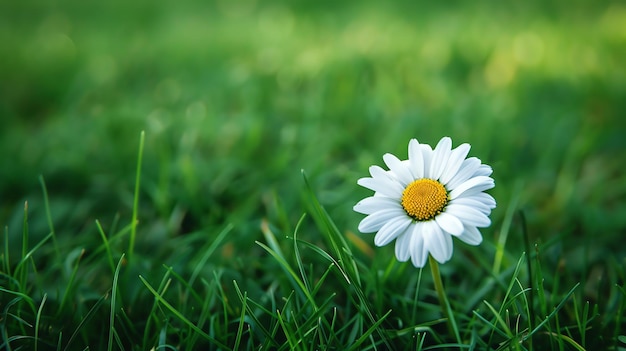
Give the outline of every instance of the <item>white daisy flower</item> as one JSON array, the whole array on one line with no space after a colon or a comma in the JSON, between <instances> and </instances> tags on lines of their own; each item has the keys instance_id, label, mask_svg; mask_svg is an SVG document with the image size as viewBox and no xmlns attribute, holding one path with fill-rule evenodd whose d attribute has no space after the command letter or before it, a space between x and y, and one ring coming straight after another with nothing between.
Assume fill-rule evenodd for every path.
<instances>
[{"instance_id":1,"label":"white daisy flower","mask_svg":"<svg viewBox=\"0 0 626 351\"><path fill-rule=\"evenodd\" d=\"M415 267L424 267L429 254L440 263L444 263L450 259L453 251L452 236L470 245L479 245L483 237L477 228L490 226L491 222L488 216L496 205L495 199L484 191L492 188L496 185L491 177L492 169L475 157L466 158L471 146L465 143L452 150L452 140L444 136L433 150L429 145L419 143L416 139L410 140L408 148L408 160L400 160L390 153L384 154L383 159L389 170L373 165L369 170L371 176L359 179L358 184L375 192L373 196L363 199L354 206L354 211L368 215L359 223L358 230L364 233L377 232L374 239L375 245L380 247L389 244L395 239L395 254L398 260L404 262L410 259Z\"/></svg>"}]
</instances>

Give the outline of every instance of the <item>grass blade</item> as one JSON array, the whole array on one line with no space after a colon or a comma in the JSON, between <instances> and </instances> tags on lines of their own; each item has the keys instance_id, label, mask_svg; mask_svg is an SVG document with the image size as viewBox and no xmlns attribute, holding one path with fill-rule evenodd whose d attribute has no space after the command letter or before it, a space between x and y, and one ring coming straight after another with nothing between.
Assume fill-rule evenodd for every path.
<instances>
[{"instance_id":1,"label":"grass blade","mask_svg":"<svg viewBox=\"0 0 626 351\"><path fill-rule=\"evenodd\" d=\"M495 277L499 274L504 256L506 244L515 212L523 189L522 190L523 183L519 180L514 184L513 196L507 207L506 212L501 227L496 248L492 270L492 273ZM530 252L528 252L529 256Z\"/></svg>"},{"instance_id":2,"label":"grass blade","mask_svg":"<svg viewBox=\"0 0 626 351\"><path fill-rule=\"evenodd\" d=\"M299 272L306 289L310 292L311 290L305 271L300 252L298 247L297 234L302 223L306 215L302 215L295 228L293 238L293 248L295 256L296 263L298 267Z\"/></svg>"},{"instance_id":3,"label":"grass blade","mask_svg":"<svg viewBox=\"0 0 626 351\"><path fill-rule=\"evenodd\" d=\"M134 195L131 225L131 229L130 236L128 253L129 261L131 261L134 250L135 243L136 237L136 232L138 221L138 209L139 197L141 174L141 168L142 164L143 154L145 135L145 131L142 131L140 135L139 148L137 161L136 174Z\"/></svg>"},{"instance_id":4,"label":"grass blade","mask_svg":"<svg viewBox=\"0 0 626 351\"><path fill-rule=\"evenodd\" d=\"M312 208L312 212L320 228L333 249L334 253L338 258L337 260L338 268L345 272L345 276L349 279L348 285L352 287L357 296L361 310L366 314L371 323L375 325L377 321L370 307L370 303L361 286L361 280L357 264L347 243L335 224L318 200L308 180L304 171L301 171L307 192ZM388 349L391 349L388 339L387 332L381 328L375 328Z\"/></svg>"},{"instance_id":5,"label":"grass blade","mask_svg":"<svg viewBox=\"0 0 626 351\"><path fill-rule=\"evenodd\" d=\"M47 189L44 179L42 175L39 176L39 181L41 185L44 203L45 212L48 225L49 229L52 234L52 240L55 254L57 258L61 257L60 254L58 243L57 243L55 231L50 209L49 200Z\"/></svg>"},{"instance_id":6,"label":"grass blade","mask_svg":"<svg viewBox=\"0 0 626 351\"><path fill-rule=\"evenodd\" d=\"M19 284L22 289L26 289L26 281L28 273L27 266L21 267L27 261L28 257L27 255L28 247L29 234L28 229L28 204L27 200L24 204L24 216L23 220L22 243L22 257L20 261L15 270L15 274L19 276ZM19 269L19 275L17 274Z\"/></svg>"},{"instance_id":7,"label":"grass blade","mask_svg":"<svg viewBox=\"0 0 626 351\"><path fill-rule=\"evenodd\" d=\"M146 325L144 329L143 340L143 349L149 349L148 343L148 339L150 334L150 319L156 319L155 312L158 306L158 302L155 298L149 313L150 318L146 321ZM171 271L168 269L164 275L159 286L157 291L161 294L165 293L169 286L172 279L168 279Z\"/></svg>"},{"instance_id":8,"label":"grass blade","mask_svg":"<svg viewBox=\"0 0 626 351\"><path fill-rule=\"evenodd\" d=\"M374 331L378 329L378 328L390 314L391 314L392 310L390 310L386 313L360 336L350 348L349 350L354 350L359 349L362 343L366 341L371 335Z\"/></svg>"},{"instance_id":9,"label":"grass blade","mask_svg":"<svg viewBox=\"0 0 626 351\"><path fill-rule=\"evenodd\" d=\"M71 297L71 289L73 288L80 261L85 253L85 249L82 249L77 258L68 282L67 282L64 294L63 293L63 298L59 307L57 311L57 315L61 313L63 310L67 300Z\"/></svg>"},{"instance_id":10,"label":"grass blade","mask_svg":"<svg viewBox=\"0 0 626 351\"><path fill-rule=\"evenodd\" d=\"M108 297L108 293L99 298L97 302L91 307L87 313L82 319L68 340L67 344L65 346L64 351L70 350L70 346L78 334L87 323L94 317L95 313ZM61 335L59 335L59 346L61 342ZM56 348L59 349L61 348Z\"/></svg>"},{"instance_id":11,"label":"grass blade","mask_svg":"<svg viewBox=\"0 0 626 351\"><path fill-rule=\"evenodd\" d=\"M43 307L47 299L47 294L44 294L41 303L37 312L35 324L35 331L34 340L35 346L34 344L35 351L39 350L38 349L39 335L39 329Z\"/></svg>"},{"instance_id":12,"label":"grass blade","mask_svg":"<svg viewBox=\"0 0 626 351\"><path fill-rule=\"evenodd\" d=\"M207 334L190 321L181 313L162 297L140 274L139 278L146 287L163 306L164 306L179 319L184 323L188 325L192 330L199 334L212 343L224 349L230 350L230 348L216 339Z\"/></svg>"},{"instance_id":13,"label":"grass blade","mask_svg":"<svg viewBox=\"0 0 626 351\"><path fill-rule=\"evenodd\" d=\"M550 314L529 333L524 337L524 339L528 339L529 338L535 333L552 318L556 315L559 310L563 307L565 303L578 287L581 283L577 283L565 296L561 301L553 310Z\"/></svg>"},{"instance_id":14,"label":"grass blade","mask_svg":"<svg viewBox=\"0 0 626 351\"><path fill-rule=\"evenodd\" d=\"M295 288L304 295L305 299L311 303L317 311L315 301L308 290L306 286L295 271L291 267L284 257L266 245L260 242L256 241L256 243L260 246L276 259L286 273L290 280L295 284Z\"/></svg>"},{"instance_id":15,"label":"grass blade","mask_svg":"<svg viewBox=\"0 0 626 351\"><path fill-rule=\"evenodd\" d=\"M109 319L109 334L107 350L111 351L113 347L113 335L115 330L114 326L116 306L117 299L118 283L119 274L125 254L122 254L115 270L112 287L111 294L110 321Z\"/></svg>"},{"instance_id":16,"label":"grass blade","mask_svg":"<svg viewBox=\"0 0 626 351\"><path fill-rule=\"evenodd\" d=\"M99 220L95 221L98 231L102 239L106 252L107 260L111 269L111 273L115 271L115 266L112 251L110 245L110 243L102 227Z\"/></svg>"},{"instance_id":17,"label":"grass blade","mask_svg":"<svg viewBox=\"0 0 626 351\"><path fill-rule=\"evenodd\" d=\"M276 347L277 345L273 342L274 334L269 332L265 327L265 326L258 318L248 303L249 302L257 306L260 310L269 315L273 313L265 309L262 306L258 305L252 301L248 299L250 298L245 297L246 302L244 302L244 295L241 290L236 281L233 280L233 284L237 295L243 306L245 306L248 311L248 315L254 323L254 328L259 330L267 340L271 342L271 347Z\"/></svg>"},{"instance_id":18,"label":"grass blade","mask_svg":"<svg viewBox=\"0 0 626 351\"><path fill-rule=\"evenodd\" d=\"M8 276L11 276L10 251L9 253L9 238L8 227L4 226L4 247L2 259L2 270L4 273L5 271Z\"/></svg>"},{"instance_id":19,"label":"grass blade","mask_svg":"<svg viewBox=\"0 0 626 351\"><path fill-rule=\"evenodd\" d=\"M237 333L233 350L239 350L239 346L241 341L241 337L242 337L245 318L245 314L247 309L247 292L244 292L244 294L241 300L242 302L242 306L241 311L240 318L237 330Z\"/></svg>"},{"instance_id":20,"label":"grass blade","mask_svg":"<svg viewBox=\"0 0 626 351\"><path fill-rule=\"evenodd\" d=\"M219 246L234 227L232 224L228 224L217 236L212 242L208 249L205 250L203 255L198 263L194 269L188 281L189 288L191 288L197 277L207 261Z\"/></svg>"}]
</instances>

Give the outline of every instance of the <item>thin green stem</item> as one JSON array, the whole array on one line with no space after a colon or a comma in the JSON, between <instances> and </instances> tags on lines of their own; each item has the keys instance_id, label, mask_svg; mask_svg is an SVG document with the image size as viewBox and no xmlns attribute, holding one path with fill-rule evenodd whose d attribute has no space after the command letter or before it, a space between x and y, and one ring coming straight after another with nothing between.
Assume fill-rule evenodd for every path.
<instances>
[{"instance_id":1,"label":"thin green stem","mask_svg":"<svg viewBox=\"0 0 626 351\"><path fill-rule=\"evenodd\" d=\"M2 268L3 272L6 272L8 276L12 276L10 262L9 239L8 226L4 226L4 247L2 263L3 264Z\"/></svg>"},{"instance_id":2,"label":"thin green stem","mask_svg":"<svg viewBox=\"0 0 626 351\"><path fill-rule=\"evenodd\" d=\"M115 265L112 252L109 241L98 219L95 222L99 233L103 241L103 244L107 254L107 258L111 269L111 272L115 272Z\"/></svg>"},{"instance_id":3,"label":"thin green stem","mask_svg":"<svg viewBox=\"0 0 626 351\"><path fill-rule=\"evenodd\" d=\"M128 259L132 261L132 257L134 249L136 234L138 211L139 193L141 174L141 170L143 154L145 136L145 132L143 130L140 135L139 149L138 154L136 175L134 195L131 228L130 239L128 253Z\"/></svg>"},{"instance_id":4,"label":"thin green stem","mask_svg":"<svg viewBox=\"0 0 626 351\"><path fill-rule=\"evenodd\" d=\"M39 339L39 334L41 318L43 307L47 299L47 293L44 293L43 297L38 310L37 313L35 327L35 335L34 339L35 345L34 344L35 351L39 350L38 349Z\"/></svg>"},{"instance_id":5,"label":"thin green stem","mask_svg":"<svg viewBox=\"0 0 626 351\"><path fill-rule=\"evenodd\" d=\"M515 211L518 205L523 188L523 182L518 180L515 184L511 200L506 210L502 223L497 243L492 270L492 275L497 276L500 272L505 251L505 246L508 238L515 213Z\"/></svg>"},{"instance_id":6,"label":"thin green stem","mask_svg":"<svg viewBox=\"0 0 626 351\"><path fill-rule=\"evenodd\" d=\"M527 255L527 260L526 260L529 279L528 283L529 285L529 302L528 306L529 320L529 327L532 331L535 321L534 300L535 289L534 284L534 278L531 259L531 247L530 238L527 229L525 216L523 211L519 209L518 214L520 218L522 232L524 240L525 248ZM529 351L533 350L532 338L528 338L529 346Z\"/></svg>"},{"instance_id":7,"label":"thin green stem","mask_svg":"<svg viewBox=\"0 0 626 351\"><path fill-rule=\"evenodd\" d=\"M25 265L21 268L19 276L17 276L18 268L20 268L21 262L15 270L16 275L19 279L20 288L21 292L26 292L26 282L28 274L28 265L26 261L28 250L29 233L28 228L28 204L27 200L24 204L24 218L23 222L22 243L22 252L21 259Z\"/></svg>"},{"instance_id":8,"label":"thin green stem","mask_svg":"<svg viewBox=\"0 0 626 351\"><path fill-rule=\"evenodd\" d=\"M52 236L52 240L55 253L58 259L61 256L58 243L57 243L55 231L50 208L49 199L46 185L44 179L42 175L39 176L39 181L41 185L42 189L44 203L46 215L47 220L50 231L53 235Z\"/></svg>"},{"instance_id":9,"label":"thin green stem","mask_svg":"<svg viewBox=\"0 0 626 351\"><path fill-rule=\"evenodd\" d=\"M113 346L113 339L115 331L114 327L117 305L116 306L118 289L119 289L118 282L119 273L124 259L124 254L122 254L115 270L113 278L113 283L111 291L111 303L109 321L109 334L107 346L107 350L111 351Z\"/></svg>"},{"instance_id":10,"label":"thin green stem","mask_svg":"<svg viewBox=\"0 0 626 351\"><path fill-rule=\"evenodd\" d=\"M461 344L461 340L457 325L448 300L444 288L439 269L438 262L429 254L429 264L433 278L434 283L442 311L446 319L449 332L450 335L454 335L458 343Z\"/></svg>"}]
</instances>

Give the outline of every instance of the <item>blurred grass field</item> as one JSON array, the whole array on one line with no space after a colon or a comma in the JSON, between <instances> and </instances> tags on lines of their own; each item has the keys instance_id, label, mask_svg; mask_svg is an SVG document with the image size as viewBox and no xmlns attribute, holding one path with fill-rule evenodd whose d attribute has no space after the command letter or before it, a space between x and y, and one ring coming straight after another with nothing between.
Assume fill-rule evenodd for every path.
<instances>
[{"instance_id":1,"label":"blurred grass field","mask_svg":"<svg viewBox=\"0 0 626 351\"><path fill-rule=\"evenodd\" d=\"M49 240L33 254L29 288L22 291L38 302L45 293L49 305L68 303L56 316L68 316L66 326L50 316L49 340L60 332L71 333L89 308L81 305L109 292L115 268L107 261L96 219L108 237L114 265L128 247L128 226L132 222L135 180L140 133L145 130L135 254L118 293L126 304L119 344L135 350L152 343L151 335L137 341L139 320L150 318L153 298L136 276L141 275L157 287L168 266L186 281L192 276L222 285L225 326L242 312L231 281L256 302L274 294L277 302L289 295L288 279L277 277L281 266L256 242L276 237L285 257L295 261L293 234L302 213L309 213L297 236L322 247L327 247L310 215L310 204L300 171L304 170L320 202L353 247L374 305L382 313L407 303L390 292L408 289L418 271L408 264L394 263L393 248L373 248L373 236L355 233L360 216L351 207L369 193L355 184L388 151L404 159L409 138L432 144L447 134L456 145L467 141L473 146L470 154L493 166L496 188L489 192L498 200L491 227L482 231L486 241L476 249L455 242L455 256L442 269L449 293L460 301L479 290L498 250L504 250L502 271L512 271L525 250L519 212L524 214L535 257L554 300L580 282L574 297L597 305L604 325L595 327L590 345L617 345L603 338L626 325L623 316L613 315L624 303L626 251L621 243L626 233L626 183L623 170L626 158L626 5L619 1L414 2L234 1L174 2L13 2L0 4L0 222L3 228L3 269L17 265L24 236L24 202L28 201L28 236L30 249L54 231L54 244ZM326 270L313 249L301 253L310 273ZM347 316L355 313L345 295L337 304ZM437 317L435 310L411 322L420 323ZM407 316L400 312L387 328ZM90 345L105 346L103 335ZM478 309L478 300L462 309ZM576 318L566 314L564 325ZM88 332L81 342L90 346ZM49 199L46 206L42 179Z\"/></svg>"}]
</instances>

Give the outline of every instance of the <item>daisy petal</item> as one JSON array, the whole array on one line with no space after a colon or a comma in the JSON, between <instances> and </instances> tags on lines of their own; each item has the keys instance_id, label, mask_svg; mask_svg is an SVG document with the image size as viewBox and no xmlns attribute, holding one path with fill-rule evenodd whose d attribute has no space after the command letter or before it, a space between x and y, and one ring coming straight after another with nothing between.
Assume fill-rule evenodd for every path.
<instances>
[{"instance_id":1,"label":"daisy petal","mask_svg":"<svg viewBox=\"0 0 626 351\"><path fill-rule=\"evenodd\" d=\"M456 236L460 235L463 231L463 224L460 219L446 212L443 212L438 215L435 218L436 223L445 231L451 234Z\"/></svg>"},{"instance_id":2,"label":"daisy petal","mask_svg":"<svg viewBox=\"0 0 626 351\"><path fill-rule=\"evenodd\" d=\"M396 208L401 209L401 204L399 204L397 199L390 198L385 196L372 196L364 199L358 202L353 208L354 211L364 214L371 214L375 212L383 210L392 208Z\"/></svg>"},{"instance_id":3,"label":"daisy petal","mask_svg":"<svg viewBox=\"0 0 626 351\"><path fill-rule=\"evenodd\" d=\"M481 243L483 239L481 234L477 228L473 226L465 226L465 229L462 235L458 236L458 239L470 245L471 245L475 246L480 244Z\"/></svg>"},{"instance_id":4,"label":"daisy petal","mask_svg":"<svg viewBox=\"0 0 626 351\"><path fill-rule=\"evenodd\" d=\"M471 178L480 166L481 164L479 158L471 157L463 161L461 166L457 172L448 182L443 184L449 189L453 189L462 183Z\"/></svg>"},{"instance_id":5,"label":"daisy petal","mask_svg":"<svg viewBox=\"0 0 626 351\"><path fill-rule=\"evenodd\" d=\"M388 173L380 167L376 166L371 166L370 171L372 177L360 178L357 182L357 184L374 191L393 198L399 198L404 190L404 188L398 181L391 177L390 177Z\"/></svg>"},{"instance_id":6,"label":"daisy petal","mask_svg":"<svg viewBox=\"0 0 626 351\"><path fill-rule=\"evenodd\" d=\"M382 157L385 163L396 177L403 187L405 187L414 180L412 173L395 155L388 153Z\"/></svg>"},{"instance_id":7,"label":"daisy petal","mask_svg":"<svg viewBox=\"0 0 626 351\"><path fill-rule=\"evenodd\" d=\"M409 143L408 152L408 158L410 165L410 169L413 175L414 179L420 179L424 177L424 159L423 155L422 150L419 143L416 139L411 139Z\"/></svg>"},{"instance_id":8,"label":"daisy petal","mask_svg":"<svg viewBox=\"0 0 626 351\"><path fill-rule=\"evenodd\" d=\"M433 157L433 149L427 144L420 144L419 147L421 149L424 166L424 170L423 177L428 177L430 166L431 160Z\"/></svg>"},{"instance_id":9,"label":"daisy petal","mask_svg":"<svg viewBox=\"0 0 626 351\"><path fill-rule=\"evenodd\" d=\"M455 204L451 204L447 206L446 211L447 212L457 217L466 225L470 225L478 227L488 227L491 223L489 217L485 214L474 208L467 206Z\"/></svg>"},{"instance_id":10,"label":"daisy petal","mask_svg":"<svg viewBox=\"0 0 626 351\"><path fill-rule=\"evenodd\" d=\"M413 232L409 234L411 234L411 239L409 247L411 258L412 263L414 266L420 268L425 266L426 260L428 256L428 251L425 245L424 240L424 234L423 230L425 222L417 222L415 226L413 226Z\"/></svg>"},{"instance_id":11,"label":"daisy petal","mask_svg":"<svg viewBox=\"0 0 626 351\"><path fill-rule=\"evenodd\" d=\"M440 263L445 263L451 258L453 248L451 236L447 233L443 232L437 224L431 221L432 222L426 222L426 226L428 229L424 230L424 241L431 255Z\"/></svg>"},{"instance_id":12,"label":"daisy petal","mask_svg":"<svg viewBox=\"0 0 626 351\"><path fill-rule=\"evenodd\" d=\"M479 168L474 175L475 176L489 176L491 175L493 171L491 167L487 165L482 164Z\"/></svg>"},{"instance_id":13,"label":"daisy petal","mask_svg":"<svg viewBox=\"0 0 626 351\"><path fill-rule=\"evenodd\" d=\"M493 188L495 184L492 178L485 176L477 176L470 179L461 184L457 187L451 190L449 195L452 200L465 194L466 196L471 194Z\"/></svg>"},{"instance_id":14,"label":"daisy petal","mask_svg":"<svg viewBox=\"0 0 626 351\"><path fill-rule=\"evenodd\" d=\"M375 236L374 240L374 244L379 247L387 245L397 237L402 234L403 234L412 222L410 218L405 216L404 218L398 218L389 221L379 230Z\"/></svg>"},{"instance_id":15,"label":"daisy petal","mask_svg":"<svg viewBox=\"0 0 626 351\"><path fill-rule=\"evenodd\" d=\"M487 204L483 202L478 198L474 196L470 196L468 197L463 197L452 200L452 203L466 206L474 208L486 214L486 215L490 214L492 207L491 207Z\"/></svg>"},{"instance_id":16,"label":"daisy petal","mask_svg":"<svg viewBox=\"0 0 626 351\"><path fill-rule=\"evenodd\" d=\"M457 199L468 197L473 197L484 192L484 191L492 188L495 186L495 182L491 181L492 182L482 184L482 185L474 187L465 191L461 194L457 196Z\"/></svg>"},{"instance_id":17,"label":"daisy petal","mask_svg":"<svg viewBox=\"0 0 626 351\"><path fill-rule=\"evenodd\" d=\"M481 202L487 206L491 209L494 209L496 206L496 202L494 198L489 194L483 192L479 192L481 193L474 194L470 197L476 199Z\"/></svg>"},{"instance_id":18,"label":"daisy petal","mask_svg":"<svg viewBox=\"0 0 626 351\"><path fill-rule=\"evenodd\" d=\"M470 145L466 143L460 145L451 152L450 157L446 166L440 178L440 182L443 184L447 184L457 173L470 150Z\"/></svg>"},{"instance_id":19,"label":"daisy petal","mask_svg":"<svg viewBox=\"0 0 626 351\"><path fill-rule=\"evenodd\" d=\"M361 221L358 226L359 231L363 233L370 233L375 232L382 228L385 223L396 218L406 218L406 214L404 211L396 209L387 209L385 210L378 211L369 215L362 220Z\"/></svg>"},{"instance_id":20,"label":"daisy petal","mask_svg":"<svg viewBox=\"0 0 626 351\"><path fill-rule=\"evenodd\" d=\"M435 180L439 179L448 162L451 153L451 149L452 143L450 137L443 137L438 143L435 148L433 152L432 158L430 162L429 172L427 173L427 177Z\"/></svg>"},{"instance_id":21,"label":"daisy petal","mask_svg":"<svg viewBox=\"0 0 626 351\"><path fill-rule=\"evenodd\" d=\"M406 229L404 234L398 236L396 241L395 248L395 254L397 259L402 262L406 262L410 257L410 249L411 237L412 237L415 224L413 223Z\"/></svg>"},{"instance_id":22,"label":"daisy petal","mask_svg":"<svg viewBox=\"0 0 626 351\"><path fill-rule=\"evenodd\" d=\"M374 191L383 195L387 197L398 197L398 194L396 190L393 186L388 186L391 184L384 180L369 177L365 177L357 180L357 184L361 186Z\"/></svg>"}]
</instances>

